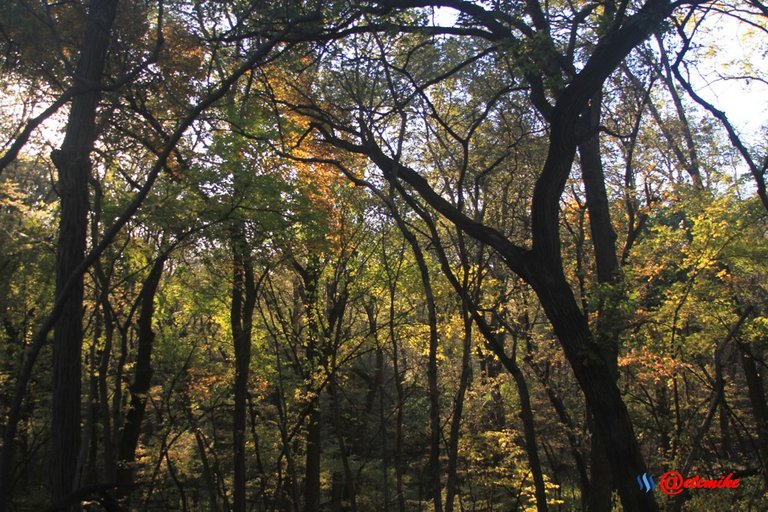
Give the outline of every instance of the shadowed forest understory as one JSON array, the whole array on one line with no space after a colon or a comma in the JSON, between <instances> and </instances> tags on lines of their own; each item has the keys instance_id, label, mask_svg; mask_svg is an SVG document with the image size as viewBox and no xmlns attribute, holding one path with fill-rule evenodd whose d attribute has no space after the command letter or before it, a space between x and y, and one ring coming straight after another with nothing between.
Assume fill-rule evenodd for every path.
<instances>
[{"instance_id":1,"label":"shadowed forest understory","mask_svg":"<svg viewBox=\"0 0 768 512\"><path fill-rule=\"evenodd\" d=\"M768 6L760 0L393 1L5 0L0 9L0 512L54 510L263 512L720 511L768 511L768 229L766 102L768 95Z\"/></svg>"}]
</instances>

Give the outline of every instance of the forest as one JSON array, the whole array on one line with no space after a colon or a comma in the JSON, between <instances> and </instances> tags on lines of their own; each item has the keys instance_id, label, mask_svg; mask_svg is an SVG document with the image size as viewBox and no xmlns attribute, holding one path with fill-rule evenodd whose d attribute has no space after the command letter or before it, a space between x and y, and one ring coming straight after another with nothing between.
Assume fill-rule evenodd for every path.
<instances>
[{"instance_id":1,"label":"forest","mask_svg":"<svg viewBox=\"0 0 768 512\"><path fill-rule=\"evenodd\" d=\"M768 4L759 0L2 0L0 15L0 511L427 512L556 511L561 512L768 511L768 257Z\"/></svg>"}]
</instances>

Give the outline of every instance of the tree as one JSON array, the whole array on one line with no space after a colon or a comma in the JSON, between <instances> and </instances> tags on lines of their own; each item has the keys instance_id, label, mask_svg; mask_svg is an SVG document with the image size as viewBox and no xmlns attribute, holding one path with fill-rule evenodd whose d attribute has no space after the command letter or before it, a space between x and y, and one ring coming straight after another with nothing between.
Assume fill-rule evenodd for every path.
<instances>
[{"instance_id":1,"label":"tree","mask_svg":"<svg viewBox=\"0 0 768 512\"><path fill-rule=\"evenodd\" d=\"M298 110L317 119L315 126L331 145L368 157L387 178L406 184L445 218L470 235L494 248L513 271L530 284L537 294L558 337L595 418L598 433L604 437L610 464L626 510L655 510L654 497L639 492L632 478L648 470L637 443L626 407L612 378L610 349L606 350L591 330L564 274L559 229L559 202L579 144L586 142L595 128L585 113L609 76L634 48L653 33L674 8L670 3L650 1L630 15L614 10L608 11L608 27L592 50L582 45L578 51L585 52L577 62L574 58L574 41L578 42L580 25L575 25L566 54L561 54L539 4L529 4L528 11L534 25L514 24L512 30L503 24L516 18L465 3L451 4L465 19L465 29L423 29L428 35L430 31L480 37L493 45L504 41L521 63L530 62L517 72L526 78L533 104L549 129L549 149L532 193L530 248L515 244L497 230L473 219L446 200L412 164L406 163L403 149L409 116L407 110L421 98L430 107L425 92L432 84L441 83L481 57L471 54L444 67L443 71L422 79L413 66L402 67L387 56L375 63L382 75L391 71L415 92L406 93L399 90L379 93L395 114L388 116L377 105L364 102L355 89L349 91L359 113L353 120L331 112L327 115L310 104L297 105ZM413 3L402 2L374 12L381 13L416 7ZM611 230L593 230L593 235L611 238ZM577 19L581 22L590 18L588 9ZM364 80L354 87L370 87ZM443 115L439 122L448 123L447 114ZM589 33L591 26L585 24L584 30ZM395 139L389 136L394 129Z\"/></svg>"},{"instance_id":2,"label":"tree","mask_svg":"<svg viewBox=\"0 0 768 512\"><path fill-rule=\"evenodd\" d=\"M654 510L658 504L670 510L759 507L765 499L768 417L762 373L766 358L765 209L761 201L762 144L740 133L694 76L713 62L719 42L708 35L710 22L723 15L762 35L765 11L761 3L709 4L648 0L644 3L537 3L399 0L395 2L144 2L123 0L106 37L101 66L89 83L75 82L77 61L98 34L81 39L92 16L82 2L7 1L1 8L0 42L4 92L0 97L0 349L1 499L5 508L76 507L86 499L106 509L329 510L597 510ZM725 493L646 493L636 485L638 473L656 476L667 470L712 477L732 471L740 486ZM69 331L71 382L57 385L47 363L62 357L60 336ZM73 469L63 484L47 482L48 454ZM63 403L75 422L57 432L49 414ZM760 84L745 61L725 70ZM81 445L60 447L61 433ZM93 0L94 12L113 3ZM55 351L46 343L55 326Z\"/></svg>"},{"instance_id":3,"label":"tree","mask_svg":"<svg viewBox=\"0 0 768 512\"><path fill-rule=\"evenodd\" d=\"M61 199L61 208L56 270L56 297L66 303L54 330L53 423L52 462L52 502L57 503L65 499L79 487L81 375L83 288L82 274L70 288L68 282L84 260L89 210L88 189L91 168L90 157L96 138L96 117L99 96L96 89L73 97L64 140L60 149L51 154L58 173L58 192ZM74 81L81 86L100 82L104 71L112 27L118 1L93 1L90 6Z\"/></svg>"}]
</instances>

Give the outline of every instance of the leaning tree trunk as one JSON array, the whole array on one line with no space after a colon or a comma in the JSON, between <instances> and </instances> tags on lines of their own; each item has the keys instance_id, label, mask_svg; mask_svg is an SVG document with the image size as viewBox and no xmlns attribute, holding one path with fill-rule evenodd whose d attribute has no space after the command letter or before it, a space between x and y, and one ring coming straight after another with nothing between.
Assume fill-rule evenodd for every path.
<instances>
[{"instance_id":1,"label":"leaning tree trunk","mask_svg":"<svg viewBox=\"0 0 768 512\"><path fill-rule=\"evenodd\" d=\"M657 507L653 495L639 490L635 481L636 476L648 470L636 439L628 411L612 373L610 362L605 359L603 352L594 340L586 318L581 312L564 276L553 275L547 270L542 269L534 288L560 342L593 414L596 430L603 440L607 457L613 473L614 484L620 495L624 511L656 511Z\"/></svg>"},{"instance_id":2,"label":"leaning tree trunk","mask_svg":"<svg viewBox=\"0 0 768 512\"><path fill-rule=\"evenodd\" d=\"M128 497L135 473L135 456L141 431L141 425L145 415L147 396L150 389L153 371L151 367L151 360L155 334L152 327L154 312L154 300L162 275L164 264L168 255L166 251L153 265L148 276L143 285L139 296L140 308L138 323L138 347L135 365L133 381L129 389L130 395L130 404L121 433L118 450L117 478L119 483L126 486L120 490L124 497Z\"/></svg>"},{"instance_id":3,"label":"leaning tree trunk","mask_svg":"<svg viewBox=\"0 0 768 512\"><path fill-rule=\"evenodd\" d=\"M84 258L89 207L88 188L91 167L90 156L97 136L95 122L100 93L93 86L99 83L104 70L111 29L118 0L92 0L75 78L75 85L89 90L74 97L68 119L65 137L60 149L53 152L51 156L58 173L58 191L61 201L61 211L56 263L56 293L58 297ZM61 504L79 485L78 459L80 448L81 367L83 301L83 278L81 274L67 295L61 316L55 326L53 352L52 455L51 465L52 503Z\"/></svg>"}]
</instances>

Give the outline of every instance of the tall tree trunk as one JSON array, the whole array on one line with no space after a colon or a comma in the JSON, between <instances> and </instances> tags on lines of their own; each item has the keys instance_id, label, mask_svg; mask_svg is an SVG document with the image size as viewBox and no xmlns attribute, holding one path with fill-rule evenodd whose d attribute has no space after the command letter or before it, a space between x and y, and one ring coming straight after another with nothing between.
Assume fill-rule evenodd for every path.
<instances>
[{"instance_id":1,"label":"tall tree trunk","mask_svg":"<svg viewBox=\"0 0 768 512\"><path fill-rule=\"evenodd\" d=\"M406 183L444 218L469 235L495 249L508 267L530 285L536 293L580 385L604 442L617 488L625 511L655 512L658 508L653 494L640 492L634 477L648 471L626 406L613 376L612 365L590 329L588 318L580 309L564 271L561 237L560 202L569 178L580 138L588 135L590 126L582 116L589 103L601 90L607 79L630 52L650 36L672 12L674 5L667 0L648 0L641 8L614 26L599 42L582 67L556 97L556 103L552 106L538 90L534 101L549 124L549 146L545 162L536 180L531 201L531 248L515 244L499 231L468 217L434 188L424 176L401 162L397 152L393 158L381 148L374 130L359 121L359 144L336 136L322 126L315 126L328 142L340 148L368 156L392 183Z\"/></svg>"},{"instance_id":2,"label":"tall tree trunk","mask_svg":"<svg viewBox=\"0 0 768 512\"><path fill-rule=\"evenodd\" d=\"M99 416L98 385L97 370L98 366L97 347L98 341L101 336L102 322L100 313L97 308L94 313L94 323L93 336L88 358L89 374L88 378L89 384L87 404L87 414L83 436L83 443L81 447L81 459L84 466L83 479L86 484L95 484L100 480L97 467L99 446L98 423Z\"/></svg>"},{"instance_id":3,"label":"tall tree trunk","mask_svg":"<svg viewBox=\"0 0 768 512\"><path fill-rule=\"evenodd\" d=\"M617 301L619 297L613 297L609 287L619 283L619 264L616 251L616 233L612 227L601 154L598 127L600 123L602 94L598 93L592 100L587 110L590 120L590 126L596 131L592 136L578 146L592 241L595 258L598 283L607 287L598 289L598 320L596 326L596 336L598 344L603 351L614 379L618 379L618 335L622 324ZM604 441L596 429L592 428L590 467L590 489L588 501L588 511L593 512L611 511L612 506L612 492L614 488L612 472L608 459Z\"/></svg>"},{"instance_id":4,"label":"tall tree trunk","mask_svg":"<svg viewBox=\"0 0 768 512\"><path fill-rule=\"evenodd\" d=\"M314 393L313 377L315 373L315 369L322 365L322 353L320 345L321 330L317 316L318 302L318 289L321 271L321 263L315 255L309 257L309 261L304 267L294 260L294 267L301 276L301 290L302 314L306 316L307 322L306 337L306 349L307 369L303 375L309 393ZM307 419L304 492L304 512L312 512L320 509L321 497L321 468L322 442L321 413L319 396L315 396L308 406ZM298 328L295 332L302 332Z\"/></svg>"},{"instance_id":5,"label":"tall tree trunk","mask_svg":"<svg viewBox=\"0 0 768 512\"><path fill-rule=\"evenodd\" d=\"M657 511L655 498L649 493L640 493L634 478L648 469L636 440L630 417L615 380L610 362L590 330L588 319L581 310L564 272L559 233L559 203L576 152L575 125L583 108L572 110L573 104L581 102L574 95L585 94L579 86L570 94L563 94L560 99L565 105L559 111L559 118L552 122L549 151L544 169L535 186L532 205L532 234L534 243L530 250L516 246L497 231L466 217L431 188L428 182L414 170L391 159L370 139L366 139L362 148L351 147L367 154L390 180L402 179L417 190L421 197L463 231L497 250L510 269L524 279L534 290L571 366L593 414L597 428L604 435L613 474L625 511ZM350 145L333 138L333 143L349 150Z\"/></svg>"},{"instance_id":6,"label":"tall tree trunk","mask_svg":"<svg viewBox=\"0 0 768 512\"><path fill-rule=\"evenodd\" d=\"M104 468L103 478L107 481L114 481L116 473L116 466L115 445L112 433L111 411L109 402L108 375L113 344L115 327L110 306L108 302L108 280L98 265L94 267L99 278L102 287L99 300L99 307L102 308L104 323L104 344L100 356L98 374L99 414L101 422Z\"/></svg>"},{"instance_id":7,"label":"tall tree trunk","mask_svg":"<svg viewBox=\"0 0 768 512\"><path fill-rule=\"evenodd\" d=\"M148 393L150 389L152 373L151 360L155 334L152 327L154 312L154 300L162 275L165 262L168 254L166 253L155 261L142 287L139 298L140 302L140 311L138 321L138 346L134 369L134 379L129 389L130 399L130 404L121 433L119 440L117 474L118 483L125 485L124 490L124 496L128 496L130 485L134 483L136 450L141 432L141 425L144 418Z\"/></svg>"},{"instance_id":8,"label":"tall tree trunk","mask_svg":"<svg viewBox=\"0 0 768 512\"><path fill-rule=\"evenodd\" d=\"M84 259L89 204L88 195L88 184L91 168L90 156L97 136L95 122L100 93L92 85L100 83L105 64L111 29L118 0L92 0L90 6L75 79L76 85L91 89L74 97L62 146L51 155L58 174L58 192L61 199L61 209L56 261L56 297L60 296L70 278ZM52 502L57 503L73 492L79 484L78 458L80 449L81 370L83 296L83 278L81 274L68 294L60 317L55 325L53 352L52 459L51 464Z\"/></svg>"},{"instance_id":9,"label":"tall tree trunk","mask_svg":"<svg viewBox=\"0 0 768 512\"><path fill-rule=\"evenodd\" d=\"M206 488L208 492L209 501L207 505L210 512L219 512L218 495L218 487L216 482L215 473L211 466L207 453L208 449L206 440L201 430L196 427L195 435L198 452L203 469L203 474L206 484ZM183 494L183 488L179 485L179 491ZM166 458L168 457L166 451ZM169 468L170 470L170 461Z\"/></svg>"},{"instance_id":10,"label":"tall tree trunk","mask_svg":"<svg viewBox=\"0 0 768 512\"><path fill-rule=\"evenodd\" d=\"M523 424L525 448L532 474L537 512L547 512L546 491L536 440L533 412L530 402L530 395L525 377L517 364L514 353L510 358L504 350L504 331L496 335L494 326L490 326L478 309L477 301L469 294L467 284L468 269L465 265L465 279L463 283L459 282L451 268L450 263L441 243L439 233L432 217L401 189L401 193L413 209L417 211L428 227L444 274L461 299L464 310L478 327L486 342L486 347L495 354L502 366L512 375L516 385L520 402L520 414ZM399 223L403 223L402 219L394 206L390 205L391 210ZM465 351L465 357L469 354ZM477 261L481 260L478 255Z\"/></svg>"},{"instance_id":11,"label":"tall tree trunk","mask_svg":"<svg viewBox=\"0 0 768 512\"><path fill-rule=\"evenodd\" d=\"M655 511L657 507L653 496L649 493L640 492L635 481L636 475L648 471L634 433L629 414L612 373L610 362L605 360L603 352L593 340L586 318L581 312L563 275L557 276L547 275L547 270L541 270L541 281L534 286L547 315L571 365L593 415L596 429L603 437L607 455L613 474L614 483L620 494L624 511Z\"/></svg>"},{"instance_id":12,"label":"tall tree trunk","mask_svg":"<svg viewBox=\"0 0 768 512\"><path fill-rule=\"evenodd\" d=\"M341 412L341 402L338 383L336 376L336 370L334 365L328 384L328 390L331 402L331 408L332 422L338 444L340 456L342 462L343 474L334 473L334 491L332 491L332 509L342 511L357 512L357 499L353 472L349 461L348 448L343 433L343 422Z\"/></svg>"},{"instance_id":13,"label":"tall tree trunk","mask_svg":"<svg viewBox=\"0 0 768 512\"><path fill-rule=\"evenodd\" d=\"M321 428L320 409L318 401L314 399L307 416L306 453L305 482L305 512L311 512L320 510L321 494L320 478L321 474L321 458L322 436Z\"/></svg>"},{"instance_id":14,"label":"tall tree trunk","mask_svg":"<svg viewBox=\"0 0 768 512\"><path fill-rule=\"evenodd\" d=\"M233 279L231 309L231 321L235 358L233 437L233 461L234 469L233 492L233 512L246 512L246 460L245 447L249 369L251 354L252 323L256 300L256 292L252 262L246 238L245 227L242 221L235 221L231 234L233 257Z\"/></svg>"}]
</instances>

